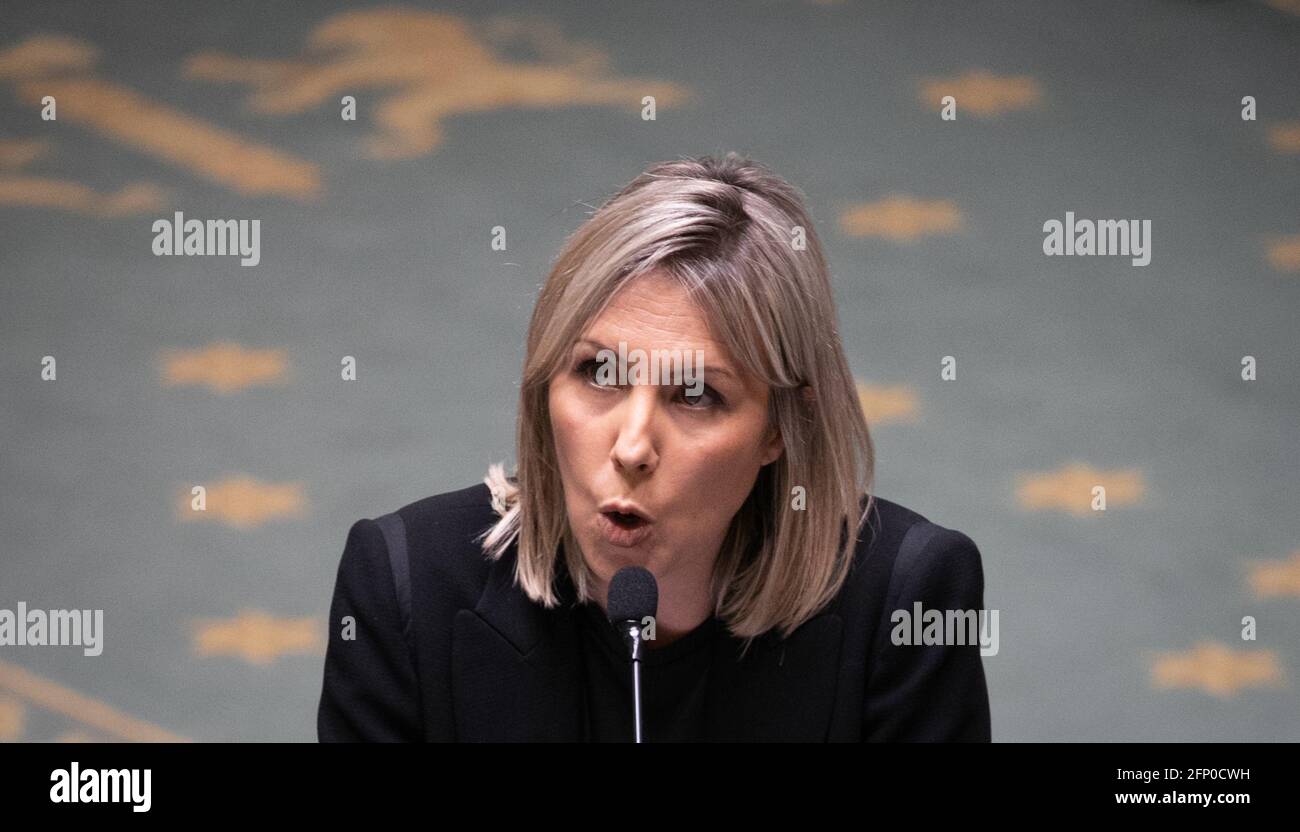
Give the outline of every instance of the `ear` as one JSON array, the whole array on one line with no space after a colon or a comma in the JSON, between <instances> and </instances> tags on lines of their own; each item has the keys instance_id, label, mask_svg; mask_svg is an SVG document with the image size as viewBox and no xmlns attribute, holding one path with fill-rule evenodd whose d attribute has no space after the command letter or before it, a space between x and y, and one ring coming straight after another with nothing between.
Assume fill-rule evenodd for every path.
<instances>
[{"instance_id":1,"label":"ear","mask_svg":"<svg viewBox=\"0 0 1300 832\"><path fill-rule=\"evenodd\" d=\"M762 454L762 465L765 466L773 462L779 458L784 450L784 446L783 439L780 432L779 427L773 427L769 436L765 443Z\"/></svg>"}]
</instances>

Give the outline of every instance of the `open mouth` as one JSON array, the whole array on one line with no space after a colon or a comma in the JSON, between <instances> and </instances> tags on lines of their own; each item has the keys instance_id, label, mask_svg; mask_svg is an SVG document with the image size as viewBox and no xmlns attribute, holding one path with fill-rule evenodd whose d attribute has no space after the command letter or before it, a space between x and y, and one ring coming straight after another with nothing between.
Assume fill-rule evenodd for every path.
<instances>
[{"instance_id":1,"label":"open mouth","mask_svg":"<svg viewBox=\"0 0 1300 832\"><path fill-rule=\"evenodd\" d=\"M613 511L602 512L617 526L624 529L634 529L640 527L646 523L645 519L636 514Z\"/></svg>"}]
</instances>

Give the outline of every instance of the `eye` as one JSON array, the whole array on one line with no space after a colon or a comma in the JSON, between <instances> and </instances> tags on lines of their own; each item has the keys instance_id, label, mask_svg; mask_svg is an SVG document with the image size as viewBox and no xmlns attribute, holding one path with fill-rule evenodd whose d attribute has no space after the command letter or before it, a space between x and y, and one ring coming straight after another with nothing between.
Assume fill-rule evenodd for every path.
<instances>
[{"instance_id":1,"label":"eye","mask_svg":"<svg viewBox=\"0 0 1300 832\"><path fill-rule=\"evenodd\" d=\"M690 409L705 410L724 405L725 403L720 395L708 385L702 385L702 392L698 395L691 395L685 387L681 388L680 398Z\"/></svg>"},{"instance_id":2,"label":"eye","mask_svg":"<svg viewBox=\"0 0 1300 832\"><path fill-rule=\"evenodd\" d=\"M590 358L579 362L574 369L575 373L599 389L613 389L617 384L601 384L597 382L595 374L601 363L594 358Z\"/></svg>"},{"instance_id":3,"label":"eye","mask_svg":"<svg viewBox=\"0 0 1300 832\"><path fill-rule=\"evenodd\" d=\"M697 395L691 395L685 386L678 388L677 399L685 404L688 409L702 411L725 406L725 401L719 393L708 385L702 385L702 392ZM616 389L618 383L600 384L596 378L596 374L602 362L594 358L590 358L580 361L574 368L574 373L597 389L606 390Z\"/></svg>"}]
</instances>

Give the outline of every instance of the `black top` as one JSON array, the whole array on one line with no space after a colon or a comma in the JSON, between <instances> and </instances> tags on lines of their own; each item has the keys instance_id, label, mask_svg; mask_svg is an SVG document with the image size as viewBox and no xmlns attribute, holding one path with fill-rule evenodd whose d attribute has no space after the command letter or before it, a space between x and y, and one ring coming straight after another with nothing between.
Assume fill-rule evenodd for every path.
<instances>
[{"instance_id":1,"label":"black top","mask_svg":"<svg viewBox=\"0 0 1300 832\"><path fill-rule=\"evenodd\" d=\"M631 735L627 686L605 648L618 646L582 608L563 569L555 606L544 606L525 594L516 580L517 548L513 545L496 560L484 557L479 536L498 518L487 485L480 485L419 500L390 515L355 521L349 531L335 582L317 723L319 738L326 741L581 741L590 729L593 736L627 740ZM686 734L712 741L988 741L991 733L988 695L978 645L897 645L891 637L894 610L969 610L983 607L982 555L969 536L936 524L906 507L877 496L868 527L861 530L848 578L831 603L787 635L772 631L756 636L748 652L726 628L694 632L664 647L661 659L648 650L643 690L655 700L648 712L647 742Z\"/></svg>"},{"instance_id":2,"label":"black top","mask_svg":"<svg viewBox=\"0 0 1300 832\"><path fill-rule=\"evenodd\" d=\"M711 617L694 629L668 644L651 648L644 642L641 662L642 742L682 742L704 740L705 695L715 639L725 627L719 619ZM580 605L575 618L580 634L583 674L584 740L599 742L634 742L632 668L630 654L621 634L611 625L598 605L585 603Z\"/></svg>"}]
</instances>

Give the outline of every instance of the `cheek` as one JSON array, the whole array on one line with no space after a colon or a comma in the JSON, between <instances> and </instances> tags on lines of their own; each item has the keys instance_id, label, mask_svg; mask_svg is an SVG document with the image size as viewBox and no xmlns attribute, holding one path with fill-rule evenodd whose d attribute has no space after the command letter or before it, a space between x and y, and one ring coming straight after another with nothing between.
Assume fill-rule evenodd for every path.
<instances>
[{"instance_id":1,"label":"cheek","mask_svg":"<svg viewBox=\"0 0 1300 832\"><path fill-rule=\"evenodd\" d=\"M548 405L550 425L557 455L562 466L573 453L572 442L578 435L574 429L575 421L572 410L571 399L565 395L562 389L558 389L553 385L548 397Z\"/></svg>"},{"instance_id":2,"label":"cheek","mask_svg":"<svg viewBox=\"0 0 1300 832\"><path fill-rule=\"evenodd\" d=\"M738 508L749 494L761 465L761 430L751 425L746 424L719 431L715 435L701 437L690 445L681 456L684 463L683 479L697 504Z\"/></svg>"},{"instance_id":3,"label":"cheek","mask_svg":"<svg viewBox=\"0 0 1300 832\"><path fill-rule=\"evenodd\" d=\"M589 458L599 450L597 432L591 428L591 415L587 411L580 396L574 395L565 381L555 381L547 398L552 433L562 469Z\"/></svg>"}]
</instances>

